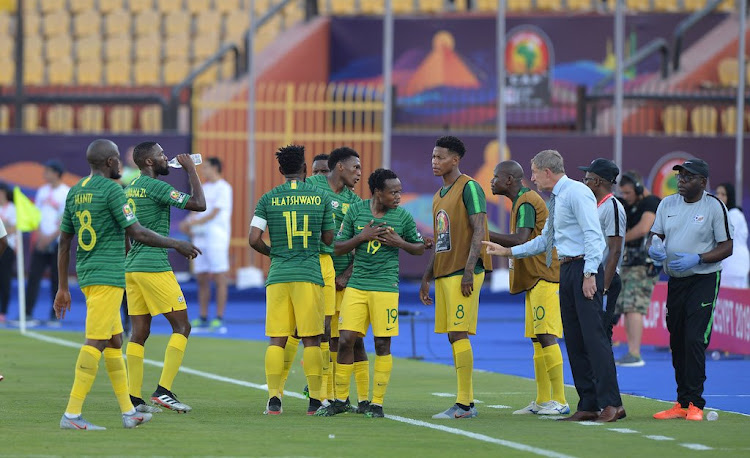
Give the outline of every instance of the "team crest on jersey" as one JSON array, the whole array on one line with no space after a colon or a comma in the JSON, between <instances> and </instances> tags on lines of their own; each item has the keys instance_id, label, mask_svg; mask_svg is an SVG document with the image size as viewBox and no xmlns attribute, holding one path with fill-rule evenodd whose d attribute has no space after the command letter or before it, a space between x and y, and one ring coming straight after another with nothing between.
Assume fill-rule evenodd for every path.
<instances>
[{"instance_id":1,"label":"team crest on jersey","mask_svg":"<svg viewBox=\"0 0 750 458\"><path fill-rule=\"evenodd\" d=\"M705 218L705 216L703 215L694 215L693 222L695 224L700 224L704 222Z\"/></svg>"},{"instance_id":2,"label":"team crest on jersey","mask_svg":"<svg viewBox=\"0 0 750 458\"><path fill-rule=\"evenodd\" d=\"M333 209L337 209L339 207L340 203L337 201L334 200L331 202Z\"/></svg>"},{"instance_id":3,"label":"team crest on jersey","mask_svg":"<svg viewBox=\"0 0 750 458\"><path fill-rule=\"evenodd\" d=\"M346 214L350 206L350 204L348 203L343 203L342 206L342 210L343 214Z\"/></svg>"},{"instance_id":4,"label":"team crest on jersey","mask_svg":"<svg viewBox=\"0 0 750 458\"><path fill-rule=\"evenodd\" d=\"M436 253L451 251L450 221L449 216L445 210L440 210L436 215L435 219L436 231L435 249Z\"/></svg>"},{"instance_id":5,"label":"team crest on jersey","mask_svg":"<svg viewBox=\"0 0 750 458\"><path fill-rule=\"evenodd\" d=\"M127 221L134 220L135 216L132 209L129 204L126 203L123 207L123 213Z\"/></svg>"},{"instance_id":6,"label":"team crest on jersey","mask_svg":"<svg viewBox=\"0 0 750 458\"><path fill-rule=\"evenodd\" d=\"M176 190L174 190L170 192L170 198L175 201L181 204L184 200L186 195Z\"/></svg>"}]
</instances>

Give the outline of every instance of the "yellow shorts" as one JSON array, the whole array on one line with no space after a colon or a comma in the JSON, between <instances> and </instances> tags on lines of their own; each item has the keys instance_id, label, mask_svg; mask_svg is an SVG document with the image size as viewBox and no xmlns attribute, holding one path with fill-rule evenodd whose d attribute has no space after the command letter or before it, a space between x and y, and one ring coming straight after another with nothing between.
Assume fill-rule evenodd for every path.
<instances>
[{"instance_id":1,"label":"yellow shorts","mask_svg":"<svg viewBox=\"0 0 750 458\"><path fill-rule=\"evenodd\" d=\"M163 272L126 272L126 290L129 315L144 315L149 314L153 316L187 309L186 302L182 291L172 270Z\"/></svg>"},{"instance_id":2,"label":"yellow shorts","mask_svg":"<svg viewBox=\"0 0 750 458\"><path fill-rule=\"evenodd\" d=\"M89 285L81 288L85 296L87 310L85 328L85 335L87 339L98 340L109 340L114 336L123 332L123 328L120 314L120 310L122 303L124 288L107 285Z\"/></svg>"},{"instance_id":3,"label":"yellow shorts","mask_svg":"<svg viewBox=\"0 0 750 458\"><path fill-rule=\"evenodd\" d=\"M332 317L331 322L331 338L337 338L340 336L339 331L339 324L341 304L343 300L346 289L342 290L335 290L335 300L336 310Z\"/></svg>"},{"instance_id":4,"label":"yellow shorts","mask_svg":"<svg viewBox=\"0 0 750 458\"><path fill-rule=\"evenodd\" d=\"M353 288L346 287L339 319L339 330L353 331L364 337L371 323L374 337L389 337L398 335L398 306L399 292L387 292L365 291Z\"/></svg>"},{"instance_id":5,"label":"yellow shorts","mask_svg":"<svg viewBox=\"0 0 750 458\"><path fill-rule=\"evenodd\" d=\"M266 287L266 336L273 337L282 337L291 336L295 331L299 337L308 337L322 335L324 331L323 287L314 283L304 282L274 283Z\"/></svg>"},{"instance_id":6,"label":"yellow shorts","mask_svg":"<svg viewBox=\"0 0 750 458\"><path fill-rule=\"evenodd\" d=\"M526 308L525 317L525 337L530 338L534 338L539 334L551 334L560 339L563 334L563 330L561 318L559 296L559 284L540 280L532 289L526 292L525 304Z\"/></svg>"},{"instance_id":7,"label":"yellow shorts","mask_svg":"<svg viewBox=\"0 0 750 458\"><path fill-rule=\"evenodd\" d=\"M323 292L324 300L324 310L325 316L333 316L336 310L336 295L335 280L336 276L333 261L330 254L320 254L319 258L321 267L321 272L324 282Z\"/></svg>"},{"instance_id":8,"label":"yellow shorts","mask_svg":"<svg viewBox=\"0 0 750 458\"><path fill-rule=\"evenodd\" d=\"M468 332L471 336L476 334L480 290L484 280L485 272L474 274L473 291L469 297L464 297L461 291L461 285L462 275L437 278L435 282L435 333L460 332Z\"/></svg>"}]
</instances>

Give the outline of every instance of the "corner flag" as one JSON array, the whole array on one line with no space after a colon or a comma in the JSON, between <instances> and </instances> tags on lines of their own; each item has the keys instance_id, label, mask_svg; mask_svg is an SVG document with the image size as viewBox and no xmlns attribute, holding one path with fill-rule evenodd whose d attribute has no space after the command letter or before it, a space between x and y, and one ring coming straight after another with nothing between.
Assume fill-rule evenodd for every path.
<instances>
[{"instance_id":1,"label":"corner flag","mask_svg":"<svg viewBox=\"0 0 750 458\"><path fill-rule=\"evenodd\" d=\"M28 197L26 197L17 185L14 189L14 202L16 209L16 227L21 232L30 232L37 229L41 220L41 212Z\"/></svg>"}]
</instances>

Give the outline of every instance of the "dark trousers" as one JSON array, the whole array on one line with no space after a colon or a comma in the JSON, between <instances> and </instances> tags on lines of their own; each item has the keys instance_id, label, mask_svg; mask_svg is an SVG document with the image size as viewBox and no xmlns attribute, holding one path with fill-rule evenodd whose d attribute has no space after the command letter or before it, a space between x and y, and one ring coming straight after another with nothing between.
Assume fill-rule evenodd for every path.
<instances>
[{"instance_id":1,"label":"dark trousers","mask_svg":"<svg viewBox=\"0 0 750 458\"><path fill-rule=\"evenodd\" d=\"M622 288L622 282L618 273L615 273L606 295L607 301L603 317L603 324L611 345L612 340L613 328L616 323L619 319L619 315L616 320L615 317L616 303Z\"/></svg>"},{"instance_id":2,"label":"dark trousers","mask_svg":"<svg viewBox=\"0 0 750 458\"><path fill-rule=\"evenodd\" d=\"M15 251L9 247L8 247L2 255L0 255L0 314L5 315L7 314L11 290L11 282L13 270L13 266L15 261Z\"/></svg>"},{"instance_id":3,"label":"dark trousers","mask_svg":"<svg viewBox=\"0 0 750 458\"><path fill-rule=\"evenodd\" d=\"M677 401L686 409L690 403L703 410L706 401L702 396L706 379L705 362L705 353L710 341L713 319L713 315L720 284L720 271L709 274L698 274L681 278L669 277L668 286L666 325L670 333L670 345L677 386Z\"/></svg>"},{"instance_id":4,"label":"dark trousers","mask_svg":"<svg viewBox=\"0 0 750 458\"><path fill-rule=\"evenodd\" d=\"M58 244L54 244L54 252L50 246L50 249L43 251L33 250L31 258L31 262L28 279L26 287L26 315L30 318L33 314L33 310L37 300L41 281L48 267L50 270L51 292L52 301L50 303L50 318L54 318L55 314L52 305L58 289L57 245Z\"/></svg>"},{"instance_id":5,"label":"dark trousers","mask_svg":"<svg viewBox=\"0 0 750 458\"><path fill-rule=\"evenodd\" d=\"M579 396L578 411L597 411L608 406L622 406L611 345L603 324L603 270L600 266L596 276L597 292L591 301L585 297L582 290L584 260L580 259L561 265L560 276L560 303L564 334L567 351L576 389Z\"/></svg>"}]
</instances>

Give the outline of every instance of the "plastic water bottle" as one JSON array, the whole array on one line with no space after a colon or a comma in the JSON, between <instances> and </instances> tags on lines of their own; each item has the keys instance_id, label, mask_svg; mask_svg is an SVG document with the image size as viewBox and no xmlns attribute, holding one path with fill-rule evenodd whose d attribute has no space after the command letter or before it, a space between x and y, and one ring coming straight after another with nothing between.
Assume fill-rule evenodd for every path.
<instances>
[{"instance_id":1,"label":"plastic water bottle","mask_svg":"<svg viewBox=\"0 0 750 458\"><path fill-rule=\"evenodd\" d=\"M714 411L709 411L706 417L707 420L710 421L714 421L718 420L719 415L718 412Z\"/></svg>"},{"instance_id":2,"label":"plastic water bottle","mask_svg":"<svg viewBox=\"0 0 750 458\"><path fill-rule=\"evenodd\" d=\"M191 154L190 157L196 166L202 164L202 155L200 154ZM176 157L168 161L168 166L174 168L182 168L182 165L178 162L177 157Z\"/></svg>"},{"instance_id":3,"label":"plastic water bottle","mask_svg":"<svg viewBox=\"0 0 750 458\"><path fill-rule=\"evenodd\" d=\"M660 251L664 251L664 244L662 240L658 235L654 234L652 237L652 239L651 243L654 248ZM653 264L657 267L661 267L662 265L662 261L653 260Z\"/></svg>"}]
</instances>

